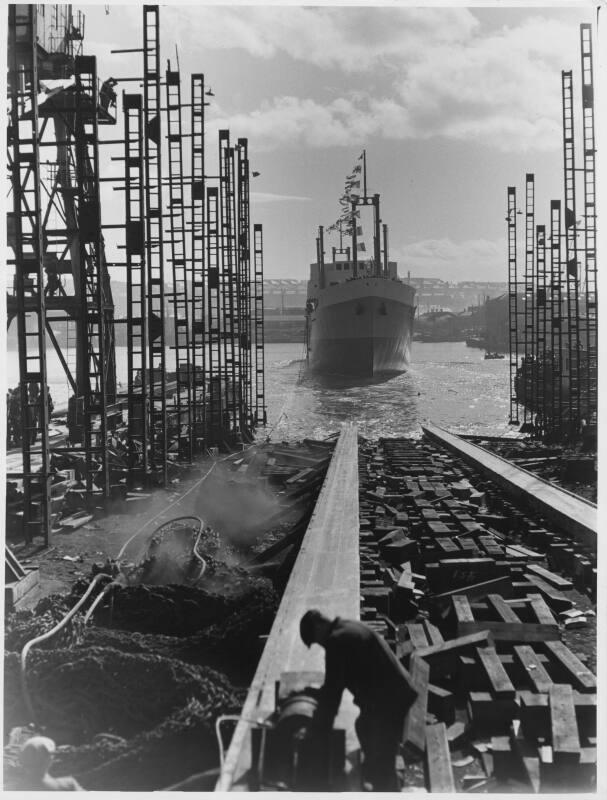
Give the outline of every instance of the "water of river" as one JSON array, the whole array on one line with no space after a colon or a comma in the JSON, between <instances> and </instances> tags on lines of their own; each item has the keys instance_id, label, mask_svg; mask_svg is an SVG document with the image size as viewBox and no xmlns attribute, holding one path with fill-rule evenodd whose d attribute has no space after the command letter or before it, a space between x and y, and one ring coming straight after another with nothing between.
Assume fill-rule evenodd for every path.
<instances>
[{"instance_id":1,"label":"water of river","mask_svg":"<svg viewBox=\"0 0 607 800\"><path fill-rule=\"evenodd\" d=\"M458 432L503 435L510 430L507 424L509 405L508 360L484 360L482 350L468 348L463 342L449 343L414 343L410 368L407 372L386 380L353 381L339 377L323 378L305 375L302 345L291 343L266 345L266 393L268 413L268 431L274 440L325 436L338 430L343 420L356 422L362 435L373 437L419 433L419 424L429 420ZM67 404L69 388L61 366L53 352L48 357L49 386L56 406ZM9 351L6 362L6 375L9 388L18 383L18 354ZM117 348L117 379L126 383L126 348Z\"/></svg>"}]
</instances>

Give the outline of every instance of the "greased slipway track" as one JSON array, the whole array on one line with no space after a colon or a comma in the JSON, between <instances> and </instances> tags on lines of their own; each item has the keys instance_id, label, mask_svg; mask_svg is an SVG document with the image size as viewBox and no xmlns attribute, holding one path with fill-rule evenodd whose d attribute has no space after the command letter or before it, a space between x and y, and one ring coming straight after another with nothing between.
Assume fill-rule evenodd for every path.
<instances>
[{"instance_id":1,"label":"greased slipway track","mask_svg":"<svg viewBox=\"0 0 607 800\"><path fill-rule=\"evenodd\" d=\"M248 790L251 775L250 726L271 712L274 683L285 671L301 671L322 680L322 650L307 651L299 641L298 620L305 607L317 606L329 614L358 616L386 637L416 684L420 695L409 713L403 733L404 760L401 764L405 786L440 792L476 788L491 791L592 791L596 784L596 713L595 640L596 542L591 505L565 492L568 509L579 520L589 520L583 536L571 533L565 518L547 514L534 500L542 492L525 471L509 465L508 474L502 474L499 486L476 468L491 461L490 453L467 453L467 464L452 452L465 443L451 436L448 450L440 439L447 436L433 425L422 441L395 438L357 444L353 427L343 430L312 519L225 760L218 790ZM346 692L336 725L346 730L346 773L330 789L359 789L358 746L352 725L356 710ZM523 477L533 504L527 505L515 483ZM544 501L557 508L559 491L553 487Z\"/></svg>"}]
</instances>

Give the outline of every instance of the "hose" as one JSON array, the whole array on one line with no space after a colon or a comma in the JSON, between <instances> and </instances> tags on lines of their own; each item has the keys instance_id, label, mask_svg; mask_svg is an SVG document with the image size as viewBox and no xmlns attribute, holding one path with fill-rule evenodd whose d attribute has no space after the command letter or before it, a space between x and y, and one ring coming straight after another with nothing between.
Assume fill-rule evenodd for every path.
<instances>
[{"instance_id":1,"label":"hose","mask_svg":"<svg viewBox=\"0 0 607 800\"><path fill-rule=\"evenodd\" d=\"M79 610L88 598L96 585L101 579L106 578L110 579L113 577L105 573L98 573L92 580L84 594L72 609L50 630L32 639L26 643L22 650L20 660L20 678L22 691L28 713L35 722L35 714L27 686L26 677L26 671L27 657L31 649L36 645L51 638L57 633L64 628L67 623Z\"/></svg>"},{"instance_id":2,"label":"hose","mask_svg":"<svg viewBox=\"0 0 607 800\"><path fill-rule=\"evenodd\" d=\"M201 579L205 572L207 567L207 563L203 557L198 553L197 548L201 537L203 532L201 528L198 533L196 540L193 547L193 555L201 564L201 569L199 574L193 582L196 583Z\"/></svg>"}]
</instances>

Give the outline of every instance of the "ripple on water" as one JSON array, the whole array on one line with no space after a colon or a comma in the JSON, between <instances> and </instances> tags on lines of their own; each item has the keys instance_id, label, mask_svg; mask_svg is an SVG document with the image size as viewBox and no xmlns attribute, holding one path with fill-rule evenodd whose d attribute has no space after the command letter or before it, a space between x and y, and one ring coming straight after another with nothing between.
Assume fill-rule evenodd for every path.
<instances>
[{"instance_id":1,"label":"ripple on water","mask_svg":"<svg viewBox=\"0 0 607 800\"><path fill-rule=\"evenodd\" d=\"M406 373L374 379L354 380L346 376L335 375L322 377L301 373L300 345L268 345L266 353L267 374L266 389L268 412L268 431L275 438L323 437L338 430L342 422L351 421L357 424L362 435L370 437L419 434L421 422L431 421L462 433L480 432L487 435L502 435L508 431L509 391L508 365L504 360L484 361L481 354L467 349L464 343L431 344L415 343L414 362Z\"/></svg>"}]
</instances>

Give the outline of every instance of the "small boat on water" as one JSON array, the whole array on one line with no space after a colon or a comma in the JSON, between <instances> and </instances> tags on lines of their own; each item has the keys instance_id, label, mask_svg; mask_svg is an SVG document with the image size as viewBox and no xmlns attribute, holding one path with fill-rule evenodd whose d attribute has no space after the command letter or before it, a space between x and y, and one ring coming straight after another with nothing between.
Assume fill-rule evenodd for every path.
<instances>
[{"instance_id":1,"label":"small boat on water","mask_svg":"<svg viewBox=\"0 0 607 800\"><path fill-rule=\"evenodd\" d=\"M504 359L506 355L496 352L486 352L484 356L485 361L486 360L491 359L491 360L496 359Z\"/></svg>"},{"instance_id":2,"label":"small boat on water","mask_svg":"<svg viewBox=\"0 0 607 800\"><path fill-rule=\"evenodd\" d=\"M398 278L396 262L389 261L387 225L381 223L379 194L367 195L366 152L362 153L363 165L357 165L346 181L346 190L341 199L342 214L338 221L326 229L326 233L339 231L339 247L332 247L332 260L325 262L324 228L320 226L317 241L317 261L311 265L305 316L306 356L309 369L318 373L372 377L379 374L404 372L409 362L415 307L414 301L415 289ZM372 208L372 258L359 258L359 254L366 252L360 213L365 206ZM363 193L359 193L362 169ZM344 247L344 238L351 243Z\"/></svg>"}]
</instances>

